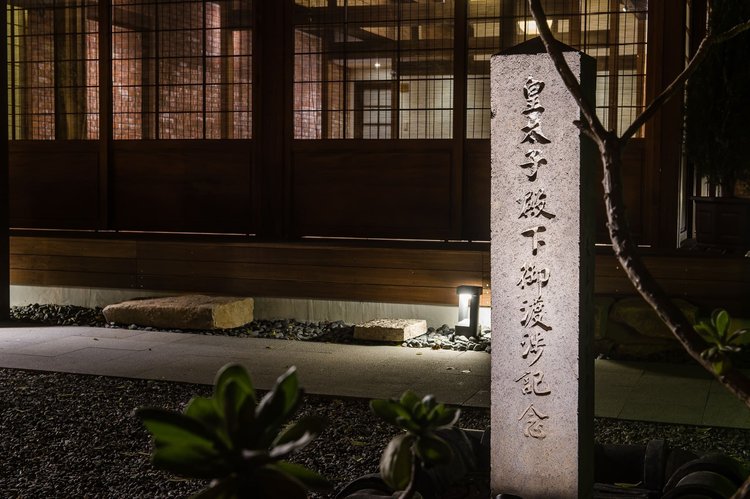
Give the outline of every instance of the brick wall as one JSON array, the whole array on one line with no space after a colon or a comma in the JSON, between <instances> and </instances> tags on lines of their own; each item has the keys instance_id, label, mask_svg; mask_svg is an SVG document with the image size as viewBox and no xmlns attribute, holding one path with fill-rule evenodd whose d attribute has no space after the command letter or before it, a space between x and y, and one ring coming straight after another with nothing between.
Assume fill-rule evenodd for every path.
<instances>
[{"instance_id":1,"label":"brick wall","mask_svg":"<svg viewBox=\"0 0 750 499\"><path fill-rule=\"evenodd\" d=\"M54 80L54 66L53 9L41 9L29 11L25 32L27 36L22 39L22 59L25 63L21 69L23 81L26 89L23 93L21 112L23 113L21 117L23 133L21 138L30 139L51 140L55 138L55 128L54 115L55 109Z\"/></svg>"},{"instance_id":2,"label":"brick wall","mask_svg":"<svg viewBox=\"0 0 750 499\"><path fill-rule=\"evenodd\" d=\"M86 113L86 130L88 139L97 139L99 136L99 75L98 65L99 53L98 22L96 20L86 19L86 85Z\"/></svg>"},{"instance_id":3,"label":"brick wall","mask_svg":"<svg viewBox=\"0 0 750 499\"><path fill-rule=\"evenodd\" d=\"M343 82L344 76L344 67L340 64L333 62L329 62L328 67L328 103L328 120L328 138L343 138L344 116L344 109L345 105L344 96L344 86Z\"/></svg>"},{"instance_id":4,"label":"brick wall","mask_svg":"<svg viewBox=\"0 0 750 499\"><path fill-rule=\"evenodd\" d=\"M204 21L201 3L190 2L181 4L166 4L158 6L159 27L163 30L158 34L159 40L158 96L159 102L159 139L197 139L203 137L203 64L201 56L203 42L201 27ZM211 67L209 63L207 72Z\"/></svg>"},{"instance_id":5,"label":"brick wall","mask_svg":"<svg viewBox=\"0 0 750 499\"><path fill-rule=\"evenodd\" d=\"M299 139L322 139L322 110L321 56L315 52L320 52L322 45L320 38L295 29L295 42L296 52L310 52L295 56L294 117L294 138Z\"/></svg>"},{"instance_id":6,"label":"brick wall","mask_svg":"<svg viewBox=\"0 0 750 499\"><path fill-rule=\"evenodd\" d=\"M143 91L142 85L143 68L142 51L143 37L141 33L115 26L113 27L112 50L113 57L112 66L113 90L113 136L114 140L139 139L144 138L141 112L143 104ZM151 120L154 116L150 116L145 119Z\"/></svg>"},{"instance_id":7,"label":"brick wall","mask_svg":"<svg viewBox=\"0 0 750 499\"><path fill-rule=\"evenodd\" d=\"M59 49L56 43L54 31L55 23L54 16L62 13L61 9L14 9L14 15L18 17L16 28L23 31L17 41L20 46L19 82L21 87L17 93L20 97L20 103L16 106L17 139L46 140L56 139L55 111L56 59L66 59L55 51ZM70 80L60 86L75 85L81 92L72 89L63 90L72 95L82 95L85 102L74 106L68 112L76 112L84 123L81 132L71 132L67 139L97 139L99 131L98 102L98 22L90 19L78 19L67 24L69 30L74 26L83 40L82 51L79 55L79 62L82 58L85 75L78 75L75 70L69 71ZM67 63L63 60L58 60L57 65L66 64L74 65L74 62ZM26 22L18 22L25 17Z\"/></svg>"}]
</instances>

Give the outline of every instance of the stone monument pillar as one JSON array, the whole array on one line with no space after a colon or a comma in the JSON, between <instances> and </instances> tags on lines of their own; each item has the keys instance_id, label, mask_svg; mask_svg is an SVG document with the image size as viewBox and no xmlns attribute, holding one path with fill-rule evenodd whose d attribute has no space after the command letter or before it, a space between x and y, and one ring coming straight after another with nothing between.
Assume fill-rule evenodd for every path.
<instances>
[{"instance_id":1,"label":"stone monument pillar","mask_svg":"<svg viewBox=\"0 0 750 499\"><path fill-rule=\"evenodd\" d=\"M516 495L526 499L574 499L591 497L593 486L593 359L591 355L593 312L593 201L596 191L591 183L592 146L573 123L581 118L577 105L564 86L539 38L494 56L491 63L492 159L491 220L492 348L492 458L491 485L493 493ZM590 95L594 88L595 65L592 58L565 46L565 59Z\"/></svg>"}]
</instances>

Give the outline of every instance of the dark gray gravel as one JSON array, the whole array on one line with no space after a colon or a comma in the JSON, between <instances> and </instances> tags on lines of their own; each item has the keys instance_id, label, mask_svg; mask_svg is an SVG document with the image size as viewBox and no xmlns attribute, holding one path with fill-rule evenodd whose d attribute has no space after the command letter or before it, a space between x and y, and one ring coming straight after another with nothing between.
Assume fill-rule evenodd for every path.
<instances>
[{"instance_id":1,"label":"dark gray gravel","mask_svg":"<svg viewBox=\"0 0 750 499\"><path fill-rule=\"evenodd\" d=\"M152 469L149 463L150 437L131 413L135 407L152 406L182 409L193 395L209 395L210 386L103 377L0 369L0 493L0 497L49 498L93 497L139 498L152 497L184 497L201 488L204 484L182 480ZM307 396L301 413L318 413L328 418L329 424L323 436L297 455L295 460L323 473L339 487L357 476L376 471L381 451L395 432L370 414L366 401ZM714 449L750 461L750 431L630 422L598 418L596 422L596 438L603 443L645 443L652 438L666 438L672 446L700 450ZM460 425L467 428L485 428L489 423L489 411L469 408L463 411Z\"/></svg>"}]
</instances>

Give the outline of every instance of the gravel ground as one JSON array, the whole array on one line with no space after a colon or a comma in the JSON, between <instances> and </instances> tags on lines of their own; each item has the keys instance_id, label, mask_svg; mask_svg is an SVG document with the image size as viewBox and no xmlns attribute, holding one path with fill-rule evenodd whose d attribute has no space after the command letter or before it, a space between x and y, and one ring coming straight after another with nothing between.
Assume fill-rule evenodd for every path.
<instances>
[{"instance_id":1,"label":"gravel ground","mask_svg":"<svg viewBox=\"0 0 750 499\"><path fill-rule=\"evenodd\" d=\"M135 407L150 406L182 409L193 395L209 395L209 386L150 381L0 369L0 453L0 496L18 498L119 497L186 497L203 487L205 483L184 480L153 469L149 463L150 437L131 413ZM395 432L370 414L365 400L307 396L301 414L313 413L325 416L331 422L323 435L293 459L322 473L339 489L353 478L377 471L380 453ZM597 419L595 427L597 441L606 444L644 444L652 439L666 439L671 446L698 451L715 450L750 462L750 431ZM189 332L211 335L284 339L288 340L368 344L353 338L353 326L341 322L302 322L291 320L257 320L240 328ZM155 328L107 323L100 309L53 305L30 305L11 308L11 317L18 321L64 326L91 326L159 331ZM471 338L457 337L451 327L444 325L403 343L403 347L486 351L490 352L490 331ZM460 423L462 427L483 429L489 425L489 411L480 409L464 409ZM686 356L679 356L660 361L682 362Z\"/></svg>"},{"instance_id":2,"label":"gravel ground","mask_svg":"<svg viewBox=\"0 0 750 499\"><path fill-rule=\"evenodd\" d=\"M182 409L193 395L209 395L210 386L66 374L0 369L0 491L2 497L27 498L115 497L119 498L184 497L200 489L205 484L178 479L153 469L149 464L150 438L132 412L135 407L152 406ZM294 460L325 474L339 488L353 478L376 471L380 453L395 431L371 415L364 400L306 396L301 413L316 413L328 417L329 423L324 435L296 456ZM672 446L698 450L714 449L750 461L750 431L630 422L616 420L596 419L596 438L603 443L645 443L652 438L666 438ZM467 428L486 428L489 422L488 410L464 409L460 424Z\"/></svg>"}]
</instances>

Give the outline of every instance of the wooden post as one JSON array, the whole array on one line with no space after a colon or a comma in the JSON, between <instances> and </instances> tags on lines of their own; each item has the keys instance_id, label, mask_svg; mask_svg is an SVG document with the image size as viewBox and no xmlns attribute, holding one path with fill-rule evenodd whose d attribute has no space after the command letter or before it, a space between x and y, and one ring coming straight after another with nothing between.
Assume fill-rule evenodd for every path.
<instances>
[{"instance_id":1,"label":"wooden post","mask_svg":"<svg viewBox=\"0 0 750 499\"><path fill-rule=\"evenodd\" d=\"M254 162L255 178L254 198L260 199L259 208L255 210L257 234L265 238L280 239L285 235L289 208L289 180L286 175L288 138L291 123L287 121L291 116L293 60L286 52L293 50L293 34L287 27L290 1L256 2L255 31L256 41L253 45L254 57L254 88L256 107L254 111L255 122L253 128L256 157Z\"/></svg>"},{"instance_id":2,"label":"wooden post","mask_svg":"<svg viewBox=\"0 0 750 499\"><path fill-rule=\"evenodd\" d=\"M8 109L8 95L7 52L4 47L0 52L0 86L3 90L0 94L0 145L0 321L9 320L9 309L10 305L9 298L10 285L9 272L9 191L8 187L9 167L9 142ZM1 0L0 5L1 9L0 20L0 38L6 47L7 37L8 13L8 4L6 0Z\"/></svg>"},{"instance_id":3,"label":"wooden post","mask_svg":"<svg viewBox=\"0 0 750 499\"><path fill-rule=\"evenodd\" d=\"M646 154L646 192L651 196L644 204L644 218L650 221L646 231L647 242L658 248L675 249L678 235L678 185L682 138L682 90L678 95L666 103L645 126L645 134L649 138ZM667 0L649 3L648 60L646 87L646 103L665 88L685 66L685 2L681 0ZM670 36L662 35L670 32Z\"/></svg>"},{"instance_id":4,"label":"wooden post","mask_svg":"<svg viewBox=\"0 0 750 499\"><path fill-rule=\"evenodd\" d=\"M55 106L55 136L57 140L80 140L86 138L86 76L85 13L84 9L71 7L60 7L54 9L54 42L55 46L54 55L54 69L56 91Z\"/></svg>"},{"instance_id":5,"label":"wooden post","mask_svg":"<svg viewBox=\"0 0 750 499\"><path fill-rule=\"evenodd\" d=\"M109 183L113 134L112 69L112 34L112 22L111 1L100 1L98 6L99 52L98 68L99 72L99 204L99 228L105 230L111 228L110 181Z\"/></svg>"}]
</instances>

